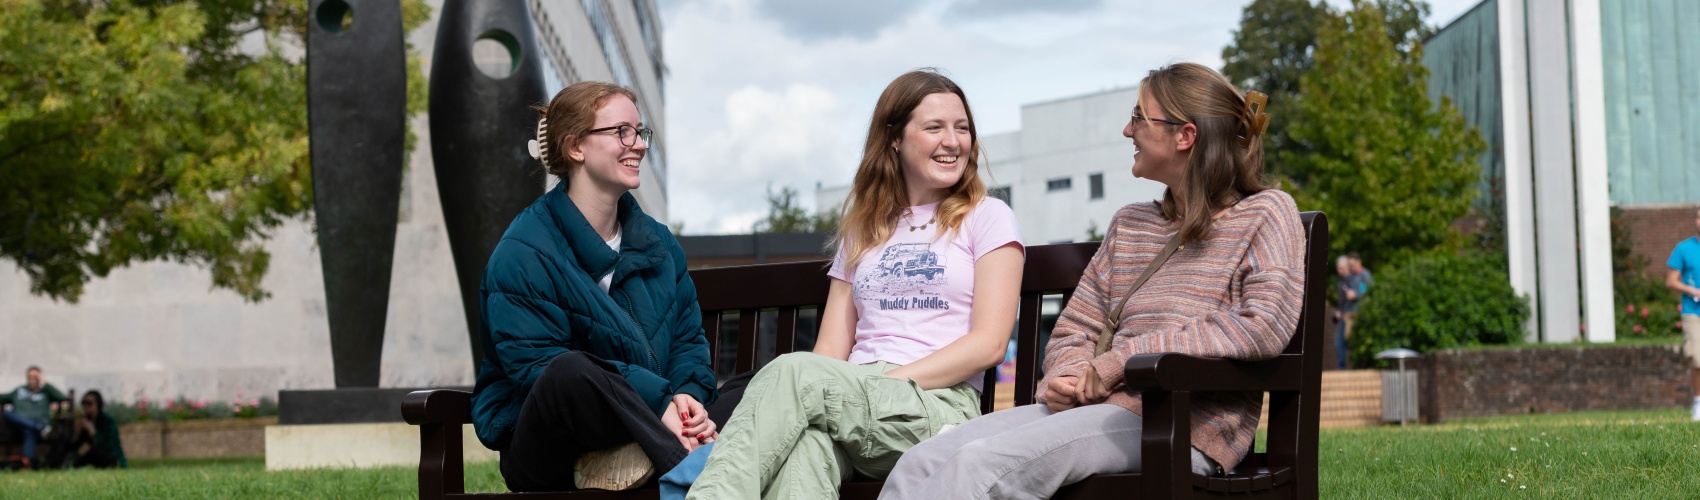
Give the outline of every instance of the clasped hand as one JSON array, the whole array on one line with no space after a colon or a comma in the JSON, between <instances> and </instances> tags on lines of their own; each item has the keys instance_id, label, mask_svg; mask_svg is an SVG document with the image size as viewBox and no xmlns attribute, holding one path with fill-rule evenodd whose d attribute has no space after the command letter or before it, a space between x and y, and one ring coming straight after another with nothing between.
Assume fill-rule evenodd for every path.
<instances>
[{"instance_id":1,"label":"clasped hand","mask_svg":"<svg viewBox=\"0 0 1700 500\"><path fill-rule=\"evenodd\" d=\"M680 440L682 446L689 452L700 446L714 441L718 435L715 423L709 419L706 409L693 396L686 394L675 395L661 416L663 424Z\"/></svg>"},{"instance_id":2,"label":"clasped hand","mask_svg":"<svg viewBox=\"0 0 1700 500\"><path fill-rule=\"evenodd\" d=\"M1099 376L1091 365L1088 365L1080 376L1062 376L1051 378L1046 387L1047 394L1045 398L1048 408L1054 412L1059 412L1076 407L1104 402L1112 392Z\"/></svg>"}]
</instances>

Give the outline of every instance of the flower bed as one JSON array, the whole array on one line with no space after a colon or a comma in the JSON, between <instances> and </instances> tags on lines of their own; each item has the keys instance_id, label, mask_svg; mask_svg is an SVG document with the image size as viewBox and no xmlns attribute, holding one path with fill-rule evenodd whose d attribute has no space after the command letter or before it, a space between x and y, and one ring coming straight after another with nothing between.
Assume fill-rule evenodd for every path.
<instances>
[{"instance_id":1,"label":"flower bed","mask_svg":"<svg viewBox=\"0 0 1700 500\"><path fill-rule=\"evenodd\" d=\"M240 396L235 401L211 400L189 400L183 396L161 403L142 398L133 403L110 402L105 409L119 423L166 421L175 422L197 420L244 419L263 417L277 417L279 407L270 396L243 400Z\"/></svg>"}]
</instances>

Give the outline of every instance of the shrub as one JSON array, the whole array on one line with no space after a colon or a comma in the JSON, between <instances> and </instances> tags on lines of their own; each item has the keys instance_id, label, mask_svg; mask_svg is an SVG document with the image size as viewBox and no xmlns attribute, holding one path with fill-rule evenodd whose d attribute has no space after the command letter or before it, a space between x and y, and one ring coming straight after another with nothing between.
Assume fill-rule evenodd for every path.
<instances>
[{"instance_id":1,"label":"shrub","mask_svg":"<svg viewBox=\"0 0 1700 500\"><path fill-rule=\"evenodd\" d=\"M1682 335L1680 324L1680 304L1664 301L1655 302L1625 303L1615 313L1616 336L1621 339L1628 338L1663 338L1678 337Z\"/></svg>"},{"instance_id":2,"label":"shrub","mask_svg":"<svg viewBox=\"0 0 1700 500\"><path fill-rule=\"evenodd\" d=\"M1421 352L1452 347L1486 344L1504 344L1520 341L1530 312L1525 298L1517 296L1511 287L1504 258L1469 251L1463 255L1435 254L1414 258L1401 267L1381 275L1359 305L1358 319L1349 342L1350 355L1356 366L1385 366L1385 362L1374 359L1374 354L1388 348L1403 347Z\"/></svg>"},{"instance_id":3,"label":"shrub","mask_svg":"<svg viewBox=\"0 0 1700 500\"><path fill-rule=\"evenodd\" d=\"M1616 310L1614 319L1617 338L1655 338L1680 336L1680 296L1665 288L1663 276L1648 273L1649 262L1646 257L1634 252L1631 243L1633 236L1627 224L1622 220L1620 208L1612 207L1610 214L1611 244L1613 271L1613 293Z\"/></svg>"}]
</instances>

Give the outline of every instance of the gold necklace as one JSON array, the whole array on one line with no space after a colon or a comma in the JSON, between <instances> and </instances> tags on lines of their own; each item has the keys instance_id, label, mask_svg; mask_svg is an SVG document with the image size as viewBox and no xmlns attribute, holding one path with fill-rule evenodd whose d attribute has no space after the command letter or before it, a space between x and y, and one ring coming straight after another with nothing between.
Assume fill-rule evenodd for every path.
<instances>
[{"instance_id":1,"label":"gold necklace","mask_svg":"<svg viewBox=\"0 0 1700 500\"><path fill-rule=\"evenodd\" d=\"M912 225L912 220L913 212L906 212L904 217L906 222L905 223L911 232L918 230L924 230L930 225L936 222L936 216L930 217L928 221L918 226Z\"/></svg>"}]
</instances>

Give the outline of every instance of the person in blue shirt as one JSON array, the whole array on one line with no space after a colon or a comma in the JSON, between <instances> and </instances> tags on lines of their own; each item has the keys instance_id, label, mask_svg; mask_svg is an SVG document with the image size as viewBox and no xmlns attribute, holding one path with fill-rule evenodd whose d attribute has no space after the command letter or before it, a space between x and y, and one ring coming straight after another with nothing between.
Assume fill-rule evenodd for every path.
<instances>
[{"instance_id":1,"label":"person in blue shirt","mask_svg":"<svg viewBox=\"0 0 1700 500\"><path fill-rule=\"evenodd\" d=\"M1694 398L1691 410L1691 420L1700 421L1700 208L1697 207L1694 222L1697 236L1690 237L1677 244L1667 262L1669 269L1665 282L1668 288L1681 294L1681 324L1685 339L1684 347L1691 360L1691 385L1694 389Z\"/></svg>"}]
</instances>

